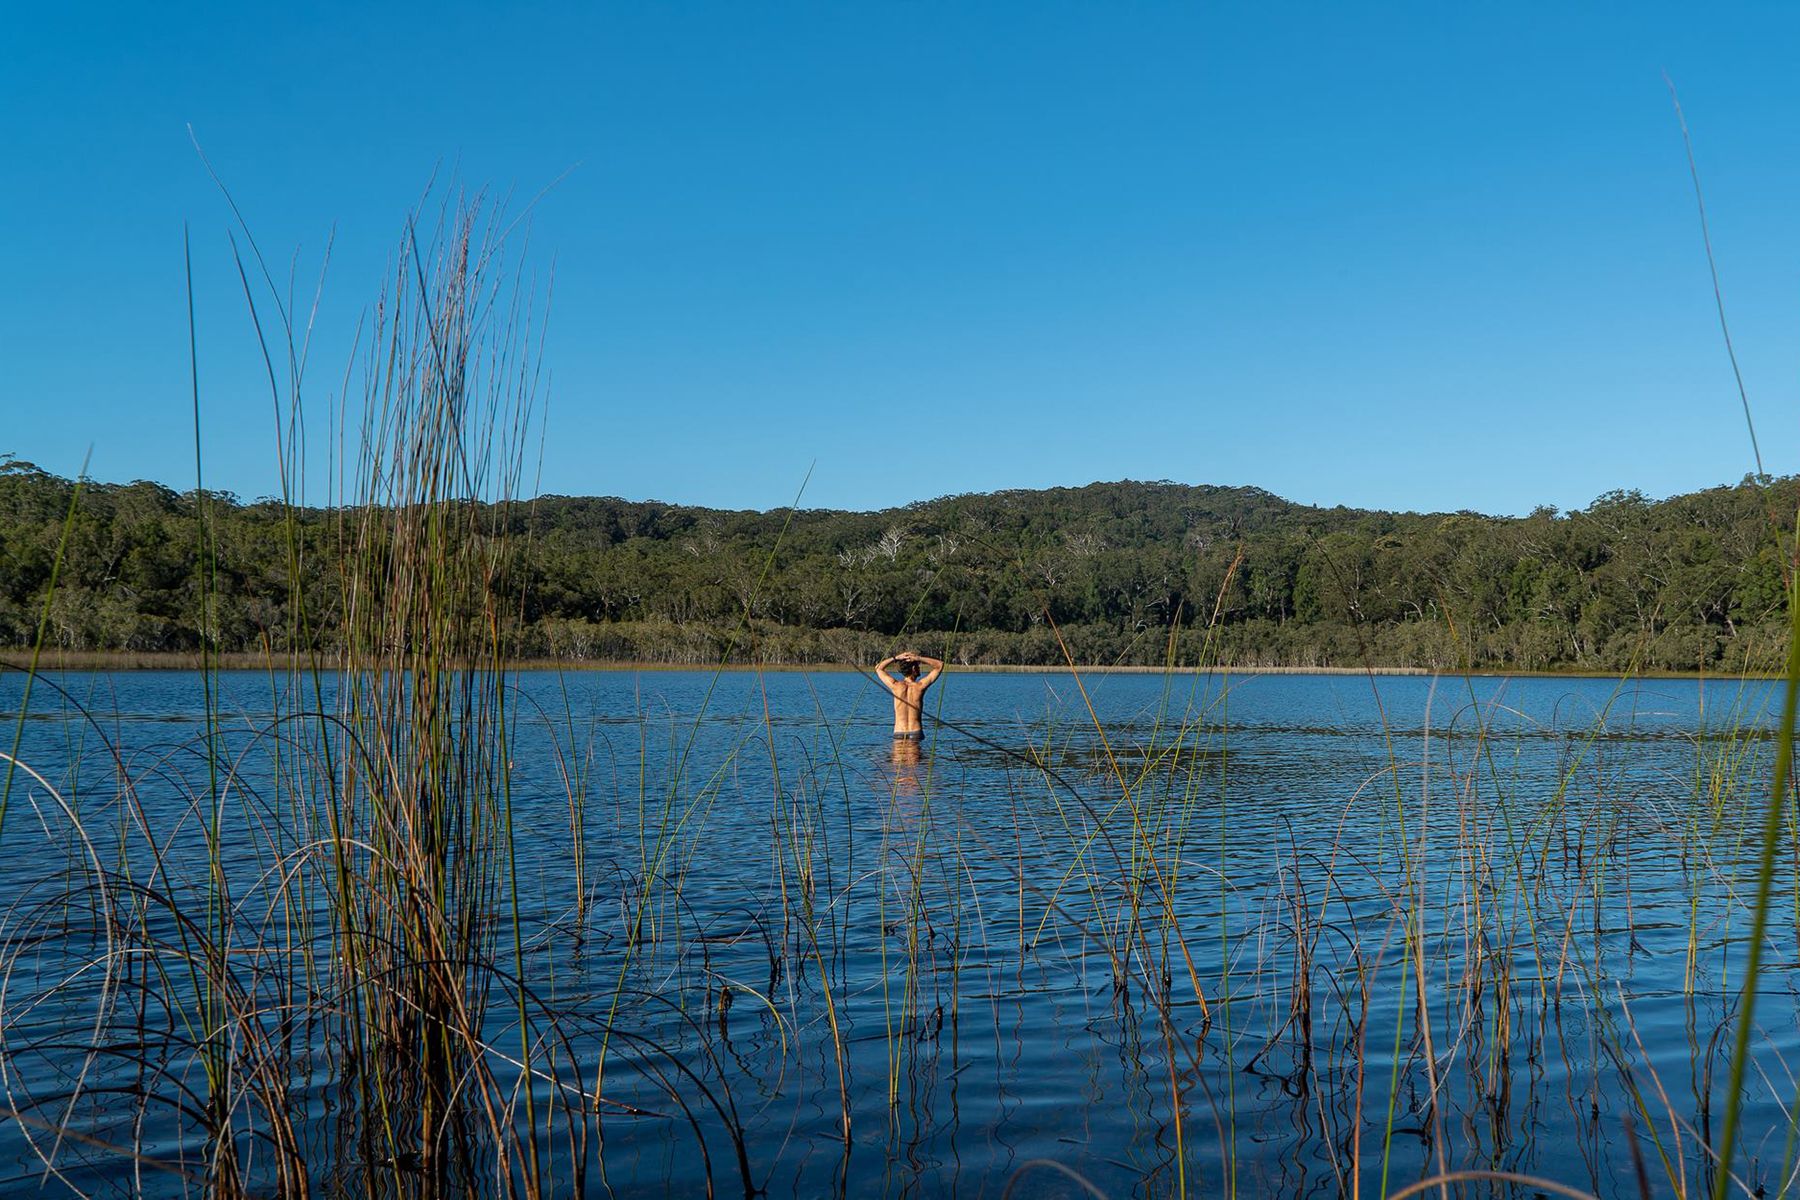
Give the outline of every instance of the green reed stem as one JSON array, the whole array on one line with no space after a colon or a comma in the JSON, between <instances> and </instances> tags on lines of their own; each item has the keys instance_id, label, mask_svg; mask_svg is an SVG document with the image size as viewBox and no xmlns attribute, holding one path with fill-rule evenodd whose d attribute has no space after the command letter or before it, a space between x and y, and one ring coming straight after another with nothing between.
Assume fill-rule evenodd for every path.
<instances>
[{"instance_id":1,"label":"green reed stem","mask_svg":"<svg viewBox=\"0 0 1800 1200\"><path fill-rule=\"evenodd\" d=\"M1789 581L1789 642L1781 719L1769 802L1762 826L1751 934L1740 998L1740 1008L1727 1089L1727 1103L1718 1146L1718 1166L1713 1189L1714 1200L1724 1200L1729 1190L1730 1170L1739 1128L1765 938L1772 901L1777 849L1784 822L1788 788L1793 766L1796 719L1800 709L1800 574Z\"/></svg>"}]
</instances>

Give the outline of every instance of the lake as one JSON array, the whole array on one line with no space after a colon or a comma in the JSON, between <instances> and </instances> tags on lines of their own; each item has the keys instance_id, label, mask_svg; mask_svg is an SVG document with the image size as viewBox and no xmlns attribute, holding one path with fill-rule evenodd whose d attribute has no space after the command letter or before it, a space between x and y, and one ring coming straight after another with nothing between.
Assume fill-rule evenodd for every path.
<instances>
[{"instance_id":1,"label":"lake","mask_svg":"<svg viewBox=\"0 0 1800 1200\"><path fill-rule=\"evenodd\" d=\"M620 1195L1380 1195L1446 1170L1535 1176L1603 1197L1700 1190L1725 1110L1780 684L1726 680L948 673L927 698L924 745L895 747L888 696L857 673L523 672L509 689L502 797L512 825L455 897L489 957L453 965L483 1032L469 1071L505 1103L478 1113L456 1189ZM332 987L335 866L379 839L335 831L320 799L360 751L339 711L338 681L236 672L217 676L211 756L204 677L193 672L45 675L32 696L0 843L0 1080L18 1120L0 1121L0 1190L182 1195L210 1176L207 1130L226 1112L250 1192L269 1193L281 1153L303 1162L316 1192L365 1190L368 1075L346 1066L336 1022L362 1000ZM1784 830L1734 1170L1747 1188L1780 1194L1794 1173L1800 874L1790 820ZM7 743L20 711L21 675L0 675ZM1536 1184L1465 1182L1463 1195L1535 1195ZM191 967L202 944L228 987L210 993Z\"/></svg>"}]
</instances>

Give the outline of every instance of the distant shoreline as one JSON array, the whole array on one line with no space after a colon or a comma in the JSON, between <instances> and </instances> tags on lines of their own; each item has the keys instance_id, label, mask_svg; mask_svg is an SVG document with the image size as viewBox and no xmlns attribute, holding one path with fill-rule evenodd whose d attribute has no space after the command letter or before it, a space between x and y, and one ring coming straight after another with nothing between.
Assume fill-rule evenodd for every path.
<instances>
[{"instance_id":1,"label":"distant shoreline","mask_svg":"<svg viewBox=\"0 0 1800 1200\"><path fill-rule=\"evenodd\" d=\"M1446 670L1393 666L1308 666L1243 664L1208 668L1131 665L1078 664L1074 667L1018 664L951 664L949 671L964 674L1119 674L1351 676L1382 676L1544 678L1775 680L1784 677L1773 673L1638 671L1627 676L1584 669L1558 671ZM868 669L837 663L740 663L720 664L521 658L507 664L512 671L635 672L712 671L786 673L862 673ZM39 657L39 672L145 671L150 670L198 671L202 666L201 655L181 652L46 651ZM216 656L211 665L222 671L283 671L307 665L299 656L275 658L255 653L230 653ZM0 651L0 674L28 669L31 659L29 651ZM335 669L328 661L322 668Z\"/></svg>"}]
</instances>

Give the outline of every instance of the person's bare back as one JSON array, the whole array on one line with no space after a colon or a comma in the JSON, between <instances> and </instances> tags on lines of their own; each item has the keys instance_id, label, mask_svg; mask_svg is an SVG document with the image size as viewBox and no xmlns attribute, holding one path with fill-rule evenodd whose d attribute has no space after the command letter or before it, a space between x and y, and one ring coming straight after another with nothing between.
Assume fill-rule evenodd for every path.
<instances>
[{"instance_id":1,"label":"person's bare back","mask_svg":"<svg viewBox=\"0 0 1800 1200\"><path fill-rule=\"evenodd\" d=\"M937 679L943 668L942 661L910 651L904 651L880 661L875 668L877 676L894 697L894 735L895 739L922 740L922 703L925 692ZM902 676L896 678L888 674L889 667L897 662ZM921 677L921 665L929 667L929 672Z\"/></svg>"}]
</instances>

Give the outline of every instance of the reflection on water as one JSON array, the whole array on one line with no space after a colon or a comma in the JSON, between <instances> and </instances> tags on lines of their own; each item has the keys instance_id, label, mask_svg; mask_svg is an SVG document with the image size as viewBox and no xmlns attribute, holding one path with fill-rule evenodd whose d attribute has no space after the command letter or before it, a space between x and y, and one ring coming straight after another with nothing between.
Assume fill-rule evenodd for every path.
<instances>
[{"instance_id":1,"label":"reflection on water","mask_svg":"<svg viewBox=\"0 0 1800 1200\"><path fill-rule=\"evenodd\" d=\"M893 786L896 796L917 797L921 790L921 764L923 760L923 749L921 740L895 738L892 744L891 755Z\"/></svg>"},{"instance_id":2,"label":"reflection on water","mask_svg":"<svg viewBox=\"0 0 1800 1200\"><path fill-rule=\"evenodd\" d=\"M1727 1073L1771 727L1768 685L1674 681L1109 676L1086 680L1098 723L1067 676L945 676L922 744L889 738L885 695L855 675L597 674L521 677L510 782L531 1035L544 1064L531 1079L543 1177L624 1196L723 1190L798 1195L1087 1194L1071 1171L1106 1194L1378 1195L1446 1167L1533 1173L1602 1195L1635 1196L1640 1159L1658 1195L1706 1187ZM118 1004L89 965L135 934L83 918L90 879L160 846L154 868L204 898L209 779L195 739L202 692L196 675L64 676L65 696L38 694L21 756L43 779L21 777L0 843L5 1074L10 1104L39 1121L0 1124L0 1180L40 1179L43 1153L84 1188L181 1192L179 1175L142 1171L141 1159L205 1175L192 1105L139 1103L138 1080L194 1079L200 1059L176 1010ZM227 783L218 829L246 987L242 1024L282 1058L315 1179L326 1189L355 1150L337 1134L349 1082L292 1007L252 1001L311 968L292 930L318 898L284 881L329 881L328 829L309 806L308 741L273 735L272 715L314 707L311 690L235 674L223 681ZM1790 1171L1800 866L1783 843L1783 910L1757 1024L1739 1171L1748 1185L1779 1193ZM490 1004L489 1070L518 1080L519 1013L502 990ZM0 710L17 708L18 678L0 676ZM524 1179L525 1165L481 1166Z\"/></svg>"}]
</instances>

